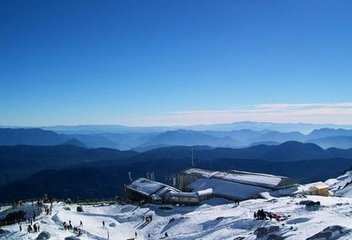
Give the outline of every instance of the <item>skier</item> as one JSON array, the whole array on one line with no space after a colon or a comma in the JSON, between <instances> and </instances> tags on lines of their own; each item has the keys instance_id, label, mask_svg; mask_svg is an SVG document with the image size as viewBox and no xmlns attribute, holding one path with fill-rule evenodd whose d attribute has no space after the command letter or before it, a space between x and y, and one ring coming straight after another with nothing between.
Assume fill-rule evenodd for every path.
<instances>
[{"instance_id":1,"label":"skier","mask_svg":"<svg viewBox=\"0 0 352 240\"><path fill-rule=\"evenodd\" d=\"M105 221L103 219L102 224L104 228L105 226Z\"/></svg>"},{"instance_id":2,"label":"skier","mask_svg":"<svg viewBox=\"0 0 352 240\"><path fill-rule=\"evenodd\" d=\"M80 227L83 227L83 224L81 220L80 221Z\"/></svg>"}]
</instances>

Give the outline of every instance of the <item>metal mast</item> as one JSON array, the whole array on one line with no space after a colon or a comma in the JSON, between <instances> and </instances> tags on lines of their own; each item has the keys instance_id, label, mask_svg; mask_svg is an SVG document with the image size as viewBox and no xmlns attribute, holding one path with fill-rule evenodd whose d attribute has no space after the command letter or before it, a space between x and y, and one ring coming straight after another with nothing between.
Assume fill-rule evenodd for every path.
<instances>
[{"instance_id":1,"label":"metal mast","mask_svg":"<svg viewBox=\"0 0 352 240\"><path fill-rule=\"evenodd\" d=\"M191 157L192 163L191 162L192 166L193 168L194 166L194 159L193 146L192 148L192 159Z\"/></svg>"}]
</instances>

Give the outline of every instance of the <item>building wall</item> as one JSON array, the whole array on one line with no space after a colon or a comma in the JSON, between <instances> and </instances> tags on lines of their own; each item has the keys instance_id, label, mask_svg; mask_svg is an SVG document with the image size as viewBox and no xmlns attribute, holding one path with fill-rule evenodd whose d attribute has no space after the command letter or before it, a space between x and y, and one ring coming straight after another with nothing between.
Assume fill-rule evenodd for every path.
<instances>
[{"instance_id":1,"label":"building wall","mask_svg":"<svg viewBox=\"0 0 352 240\"><path fill-rule=\"evenodd\" d=\"M184 191L188 191L187 186L192 182L200 178L200 177L183 173L178 173L176 177L176 185L179 190Z\"/></svg>"},{"instance_id":2,"label":"building wall","mask_svg":"<svg viewBox=\"0 0 352 240\"><path fill-rule=\"evenodd\" d=\"M171 198L164 199L165 204L166 203L175 204L181 204L192 205L196 205L200 202L198 197L169 197Z\"/></svg>"},{"instance_id":3,"label":"building wall","mask_svg":"<svg viewBox=\"0 0 352 240\"><path fill-rule=\"evenodd\" d=\"M201 202L212 198L215 196L212 194L208 194L210 195L206 195L198 196L199 202Z\"/></svg>"},{"instance_id":4,"label":"building wall","mask_svg":"<svg viewBox=\"0 0 352 240\"><path fill-rule=\"evenodd\" d=\"M330 195L329 194L329 192L328 188L321 188L323 189L318 189L317 191L317 195L326 196Z\"/></svg>"},{"instance_id":5,"label":"building wall","mask_svg":"<svg viewBox=\"0 0 352 240\"><path fill-rule=\"evenodd\" d=\"M150 202L150 197L143 195L137 192L130 189L126 188L126 192L128 196L128 198L132 200L132 201L136 201L138 202L142 201L146 202Z\"/></svg>"}]
</instances>

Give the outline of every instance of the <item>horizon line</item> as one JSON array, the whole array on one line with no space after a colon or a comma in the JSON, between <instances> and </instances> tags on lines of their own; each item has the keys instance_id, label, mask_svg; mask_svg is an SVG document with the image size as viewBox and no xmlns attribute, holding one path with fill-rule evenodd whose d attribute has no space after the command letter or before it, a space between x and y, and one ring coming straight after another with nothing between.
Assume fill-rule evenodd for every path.
<instances>
[{"instance_id":1,"label":"horizon line","mask_svg":"<svg viewBox=\"0 0 352 240\"><path fill-rule=\"evenodd\" d=\"M263 121L253 121L247 120L249 121L244 121L222 122L202 124L174 125L130 125L115 123L117 124L101 123L96 123L90 124L92 123L82 124L64 124L42 125L14 125L0 124L0 128L41 128L64 127L103 127L116 127L137 128L170 128L195 127L223 125L238 124L274 124L283 125L287 124L298 125L318 125L316 126L326 125L339 126L352 127L352 122L351 124L339 123L334 123L330 122L326 123L302 122L285 122Z\"/></svg>"}]
</instances>

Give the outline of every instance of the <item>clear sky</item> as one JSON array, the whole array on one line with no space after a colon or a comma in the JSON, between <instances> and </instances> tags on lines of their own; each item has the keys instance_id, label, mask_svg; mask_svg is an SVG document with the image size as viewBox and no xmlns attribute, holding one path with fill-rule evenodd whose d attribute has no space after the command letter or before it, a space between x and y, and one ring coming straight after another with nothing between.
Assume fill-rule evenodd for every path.
<instances>
[{"instance_id":1,"label":"clear sky","mask_svg":"<svg viewBox=\"0 0 352 240\"><path fill-rule=\"evenodd\" d=\"M352 123L352 1L327 0L227 1L153 0L99 1L76 0L44 1L1 0L0 5L0 125L47 125L96 124L155 125L175 125L228 122L246 120L284 122L319 122Z\"/></svg>"}]
</instances>

